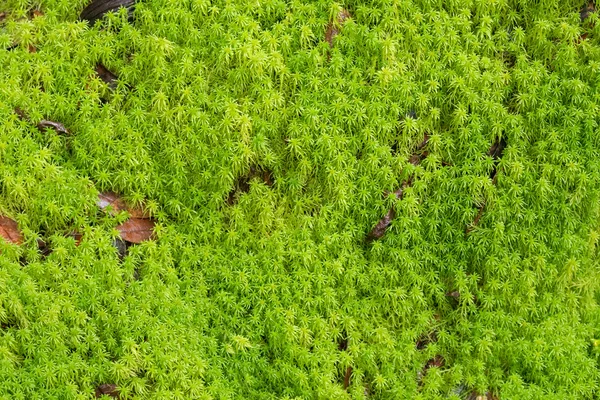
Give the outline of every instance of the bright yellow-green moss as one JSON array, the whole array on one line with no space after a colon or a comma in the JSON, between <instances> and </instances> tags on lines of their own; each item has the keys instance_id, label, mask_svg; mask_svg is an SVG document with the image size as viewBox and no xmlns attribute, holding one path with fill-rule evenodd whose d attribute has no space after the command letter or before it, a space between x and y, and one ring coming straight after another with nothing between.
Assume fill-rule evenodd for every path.
<instances>
[{"instance_id":1,"label":"bright yellow-green moss","mask_svg":"<svg viewBox=\"0 0 600 400\"><path fill-rule=\"evenodd\" d=\"M0 69L0 212L17 220L26 240L22 245L0 244L0 399L91 399L98 384L115 384L127 399L461 399L473 392L495 394L501 399L594 399L600 396L597 341L600 337L598 239L600 235L600 27L595 14L580 22L580 0L351 0L347 2L262 0L140 0L130 25L124 12L109 15L93 28L77 19L87 0L3 0L0 9L8 14L0 26L0 50ZM122 261L111 244L125 215L103 215L95 205L98 191L116 191L133 203L145 202L157 220L157 239L132 247ZM396 216L383 238L369 242L366 236L392 206ZM350 12L331 48L324 33L343 8ZM251 169L271 172L272 184L254 173L247 191L229 195ZM35 128L42 118L63 123L71 133L67 136ZM94 73L98 62L120 77L114 91ZM408 159L427 134L427 157L416 167ZM500 136L508 145L498 162L487 153ZM37 251L37 238L46 240L54 252L44 259ZM384 195L413 178L402 199ZM80 246L64 235L75 229L85 234ZM417 348L420 338L434 332L438 340ZM443 365L422 371L437 356L443 357ZM17 117L16 106L28 114L28 121ZM28 17L35 7L44 15ZM349 387L343 386L350 367Z\"/></svg>"}]
</instances>

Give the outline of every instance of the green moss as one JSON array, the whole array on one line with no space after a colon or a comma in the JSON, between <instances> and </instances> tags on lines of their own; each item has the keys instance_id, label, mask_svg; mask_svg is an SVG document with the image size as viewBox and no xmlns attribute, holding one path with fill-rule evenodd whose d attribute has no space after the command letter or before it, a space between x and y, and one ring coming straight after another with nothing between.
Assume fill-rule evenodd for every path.
<instances>
[{"instance_id":1,"label":"green moss","mask_svg":"<svg viewBox=\"0 0 600 400\"><path fill-rule=\"evenodd\" d=\"M401 0L338 3L267 0L151 0L138 3L132 25L124 12L112 14L92 28L77 18L86 0L8 0L0 5L9 15L0 25L0 48L18 47L0 52L0 214L16 218L25 238L23 245L0 244L0 399L92 398L98 384L115 383L124 397L146 399L420 399L465 398L471 391L496 393L502 399L588 399L600 396L597 340L600 336L598 261L600 170L599 96L600 38L595 15L580 23L581 1L474 0L449 1ZM145 202L157 218L157 239L131 247L122 261L111 244L122 217L101 214L95 205L98 191L116 191L134 203ZM396 215L382 239L367 242L368 233L393 206ZM350 12L331 48L324 35L342 8ZM120 77L114 91L94 73L98 62ZM70 136L35 127L42 118L65 124ZM416 167L408 160L427 134L427 157ZM495 161L487 152L500 136L508 143L501 159ZM46 240L54 251L46 258L37 253L36 238ZM412 178L401 199L382 195L396 190ZM85 233L81 245L64 235L75 230ZM443 365L422 370L435 356L443 356ZM434 333L437 339L416 348L420 338ZM29 119L19 119L15 107L27 112ZM29 19L33 7L45 14Z\"/></svg>"}]
</instances>

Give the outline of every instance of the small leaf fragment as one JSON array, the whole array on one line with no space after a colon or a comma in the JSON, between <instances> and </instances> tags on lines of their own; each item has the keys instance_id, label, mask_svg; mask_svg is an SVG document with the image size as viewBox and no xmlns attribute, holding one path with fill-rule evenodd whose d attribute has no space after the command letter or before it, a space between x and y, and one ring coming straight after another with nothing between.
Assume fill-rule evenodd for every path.
<instances>
[{"instance_id":1,"label":"small leaf fragment","mask_svg":"<svg viewBox=\"0 0 600 400\"><path fill-rule=\"evenodd\" d=\"M338 14L335 22L330 22L325 36L326 41L329 43L330 47L333 47L335 38L340 32L337 26L343 25L346 20L352 16L347 9L342 9Z\"/></svg>"},{"instance_id":2,"label":"small leaf fragment","mask_svg":"<svg viewBox=\"0 0 600 400\"><path fill-rule=\"evenodd\" d=\"M128 242L137 244L152 239L154 236L154 230L155 224L153 220L145 218L131 218L116 228L119 230L121 238Z\"/></svg>"},{"instance_id":3,"label":"small leaf fragment","mask_svg":"<svg viewBox=\"0 0 600 400\"><path fill-rule=\"evenodd\" d=\"M15 244L20 244L23 242L23 238L22 234L18 228L17 222L9 218L4 216L0 216L0 235L8 242Z\"/></svg>"}]
</instances>

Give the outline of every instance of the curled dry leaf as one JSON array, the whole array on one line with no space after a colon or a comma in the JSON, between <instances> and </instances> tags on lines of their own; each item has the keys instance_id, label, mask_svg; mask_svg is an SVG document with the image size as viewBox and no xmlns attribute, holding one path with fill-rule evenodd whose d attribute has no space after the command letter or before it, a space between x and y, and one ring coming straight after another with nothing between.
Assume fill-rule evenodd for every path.
<instances>
[{"instance_id":1,"label":"curled dry leaf","mask_svg":"<svg viewBox=\"0 0 600 400\"><path fill-rule=\"evenodd\" d=\"M154 221L146 218L131 218L117 227L120 233L122 239L128 242L136 244L152 239L154 236L154 229L155 225Z\"/></svg>"},{"instance_id":2,"label":"curled dry leaf","mask_svg":"<svg viewBox=\"0 0 600 400\"><path fill-rule=\"evenodd\" d=\"M56 122L47 120L43 120L39 122L37 126L39 130L44 131L45 131L49 128L50 128L54 129L57 133L62 134L68 134L70 133L63 124Z\"/></svg>"},{"instance_id":3,"label":"curled dry leaf","mask_svg":"<svg viewBox=\"0 0 600 400\"><path fill-rule=\"evenodd\" d=\"M328 43L329 43L330 47L333 47L335 38L340 32L338 27L343 25L347 19L351 17L351 15L348 10L342 9L338 14L335 22L333 21L329 23L326 33L325 38Z\"/></svg>"},{"instance_id":4,"label":"curled dry leaf","mask_svg":"<svg viewBox=\"0 0 600 400\"><path fill-rule=\"evenodd\" d=\"M80 15L80 20L87 20L93 25L99 20L104 17L105 14L112 11L117 12L119 8L123 7L127 9L130 21L133 21L133 12L135 5L135 0L92 0Z\"/></svg>"},{"instance_id":5,"label":"curled dry leaf","mask_svg":"<svg viewBox=\"0 0 600 400\"><path fill-rule=\"evenodd\" d=\"M9 218L4 216L0 216L0 236L4 238L8 242L16 244L21 244L23 240L22 234L18 228L17 222Z\"/></svg>"},{"instance_id":6,"label":"curled dry leaf","mask_svg":"<svg viewBox=\"0 0 600 400\"><path fill-rule=\"evenodd\" d=\"M108 85L110 89L114 90L117 86L117 81L118 77L110 71L103 65L99 63L97 65L95 70L98 75L102 81L103 81Z\"/></svg>"},{"instance_id":7,"label":"curled dry leaf","mask_svg":"<svg viewBox=\"0 0 600 400\"><path fill-rule=\"evenodd\" d=\"M98 398L102 397L102 395L106 395L115 398L120 398L120 395L118 387L114 384L102 384L97 387L95 391L95 397Z\"/></svg>"}]
</instances>

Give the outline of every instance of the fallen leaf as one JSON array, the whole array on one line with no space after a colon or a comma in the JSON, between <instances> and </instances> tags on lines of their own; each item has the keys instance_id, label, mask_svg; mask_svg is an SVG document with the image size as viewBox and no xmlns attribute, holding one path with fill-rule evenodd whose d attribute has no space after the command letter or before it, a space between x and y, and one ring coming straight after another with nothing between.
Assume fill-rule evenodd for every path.
<instances>
[{"instance_id":1,"label":"fallen leaf","mask_svg":"<svg viewBox=\"0 0 600 400\"><path fill-rule=\"evenodd\" d=\"M43 240L41 239L37 239L38 249L40 255L44 258L51 254L53 251L49 245Z\"/></svg>"},{"instance_id":2,"label":"fallen leaf","mask_svg":"<svg viewBox=\"0 0 600 400\"><path fill-rule=\"evenodd\" d=\"M254 178L258 178L264 182L269 187L273 186L274 180L272 171L267 168L261 166L253 165L246 174L240 177L237 181L234 187L229 194L227 202L229 205L233 205L236 201L237 194L242 193L247 193L250 189L250 181Z\"/></svg>"},{"instance_id":3,"label":"fallen leaf","mask_svg":"<svg viewBox=\"0 0 600 400\"><path fill-rule=\"evenodd\" d=\"M117 76L110 71L103 65L99 63L96 67L96 72L102 81L104 81L112 90L116 89L117 85Z\"/></svg>"},{"instance_id":4,"label":"fallen leaf","mask_svg":"<svg viewBox=\"0 0 600 400\"><path fill-rule=\"evenodd\" d=\"M590 1L587 6L583 7L581 11L580 12L580 18L581 22L582 22L589 17L591 13L595 12L595 6L594 1Z\"/></svg>"},{"instance_id":5,"label":"fallen leaf","mask_svg":"<svg viewBox=\"0 0 600 400\"><path fill-rule=\"evenodd\" d=\"M69 132L65 127L64 125L60 123L47 120L43 120L38 123L37 127L42 131L44 131L50 128L54 129L57 133L68 134L69 134Z\"/></svg>"},{"instance_id":6,"label":"fallen leaf","mask_svg":"<svg viewBox=\"0 0 600 400\"><path fill-rule=\"evenodd\" d=\"M426 375L429 369L433 367L437 367L439 368L443 366L444 366L445 362L444 358L440 355L437 355L433 358L428 360L422 370L417 372L417 379L420 387L423 383L422 380Z\"/></svg>"},{"instance_id":7,"label":"fallen leaf","mask_svg":"<svg viewBox=\"0 0 600 400\"><path fill-rule=\"evenodd\" d=\"M4 12L0 12L0 22L1 22L6 18L7 14Z\"/></svg>"},{"instance_id":8,"label":"fallen leaf","mask_svg":"<svg viewBox=\"0 0 600 400\"><path fill-rule=\"evenodd\" d=\"M432 331L420 337L416 344L416 349L421 350L428 346L429 344L437 342L438 339L436 331Z\"/></svg>"},{"instance_id":9,"label":"fallen leaf","mask_svg":"<svg viewBox=\"0 0 600 400\"><path fill-rule=\"evenodd\" d=\"M377 224L371 231L369 234L369 239L372 240L379 239L384 236L387 229L391 224L392 221L395 217L395 211L392 207L388 212Z\"/></svg>"},{"instance_id":10,"label":"fallen leaf","mask_svg":"<svg viewBox=\"0 0 600 400\"><path fill-rule=\"evenodd\" d=\"M65 235L68 237L72 237L75 241L75 245L78 246L80 245L82 240L83 234L80 233L76 231L75 231Z\"/></svg>"},{"instance_id":11,"label":"fallen leaf","mask_svg":"<svg viewBox=\"0 0 600 400\"><path fill-rule=\"evenodd\" d=\"M111 205L112 210L111 211L111 215L115 215L122 211L127 209L126 204L120 196L113 192L107 192L103 193L99 193L98 198L97 204L100 208L100 209L104 210Z\"/></svg>"},{"instance_id":12,"label":"fallen leaf","mask_svg":"<svg viewBox=\"0 0 600 400\"><path fill-rule=\"evenodd\" d=\"M0 236L4 238L7 242L15 244L21 244L23 240L23 236L18 228L17 222L7 217L0 216Z\"/></svg>"},{"instance_id":13,"label":"fallen leaf","mask_svg":"<svg viewBox=\"0 0 600 400\"><path fill-rule=\"evenodd\" d=\"M40 10L36 9L31 12L31 18L34 18L39 17L44 15L44 13Z\"/></svg>"},{"instance_id":14,"label":"fallen leaf","mask_svg":"<svg viewBox=\"0 0 600 400\"><path fill-rule=\"evenodd\" d=\"M127 211L132 218L149 218L149 215L142 210L141 208L137 207L128 207L124 200L117 194L113 192L105 192L103 193L99 193L98 198L97 205L101 208L99 209L105 210L109 205L112 208L111 215L116 215L122 211Z\"/></svg>"},{"instance_id":15,"label":"fallen leaf","mask_svg":"<svg viewBox=\"0 0 600 400\"><path fill-rule=\"evenodd\" d=\"M154 235L154 228L155 224L154 221L146 218L131 218L117 227L120 233L121 238L126 241L135 244L152 239Z\"/></svg>"},{"instance_id":16,"label":"fallen leaf","mask_svg":"<svg viewBox=\"0 0 600 400\"><path fill-rule=\"evenodd\" d=\"M117 251L120 260L121 260L127 255L128 247L128 243L123 240L119 238L117 238L113 240L113 246Z\"/></svg>"},{"instance_id":17,"label":"fallen leaf","mask_svg":"<svg viewBox=\"0 0 600 400\"><path fill-rule=\"evenodd\" d=\"M482 395L475 391L472 391L466 400L498 400L498 397L496 396L492 393L488 391L484 394Z\"/></svg>"},{"instance_id":18,"label":"fallen leaf","mask_svg":"<svg viewBox=\"0 0 600 400\"><path fill-rule=\"evenodd\" d=\"M129 16L129 20L133 21L133 12L135 5L135 0L93 0L82 12L80 15L80 20L88 20L93 26L98 20L102 19L105 14L112 11L117 12L119 8L124 7L127 9Z\"/></svg>"},{"instance_id":19,"label":"fallen leaf","mask_svg":"<svg viewBox=\"0 0 600 400\"><path fill-rule=\"evenodd\" d=\"M120 394L118 388L115 384L103 384L99 386L98 386L95 391L95 397L98 398L102 397L102 395L107 395L114 398L120 398Z\"/></svg>"},{"instance_id":20,"label":"fallen leaf","mask_svg":"<svg viewBox=\"0 0 600 400\"><path fill-rule=\"evenodd\" d=\"M35 53L37 52L37 48L34 46L30 44L28 47L28 51L31 53Z\"/></svg>"},{"instance_id":21,"label":"fallen leaf","mask_svg":"<svg viewBox=\"0 0 600 400\"><path fill-rule=\"evenodd\" d=\"M491 147L488 153L495 161L499 160L502 156L505 148L506 148L507 144L506 139L502 138L496 141Z\"/></svg>"},{"instance_id":22,"label":"fallen leaf","mask_svg":"<svg viewBox=\"0 0 600 400\"><path fill-rule=\"evenodd\" d=\"M17 114L19 118L20 119L25 121L28 120L28 117L26 113L19 107L15 107L14 110L15 114Z\"/></svg>"}]
</instances>

